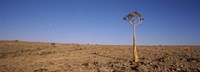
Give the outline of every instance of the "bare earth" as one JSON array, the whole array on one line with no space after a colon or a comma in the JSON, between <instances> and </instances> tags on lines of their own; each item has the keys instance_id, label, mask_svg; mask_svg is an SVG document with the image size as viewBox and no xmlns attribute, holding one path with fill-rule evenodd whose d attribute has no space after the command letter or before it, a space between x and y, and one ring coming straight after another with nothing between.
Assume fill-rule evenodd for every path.
<instances>
[{"instance_id":1,"label":"bare earth","mask_svg":"<svg viewBox=\"0 0 200 72\"><path fill-rule=\"evenodd\" d=\"M140 61L138 66L132 61L133 59L132 54L132 46L109 45L90 45L68 44L63 44L55 43L55 45L52 43L32 42L10 41L0 41L0 72L200 72L200 46L137 46Z\"/></svg>"}]
</instances>

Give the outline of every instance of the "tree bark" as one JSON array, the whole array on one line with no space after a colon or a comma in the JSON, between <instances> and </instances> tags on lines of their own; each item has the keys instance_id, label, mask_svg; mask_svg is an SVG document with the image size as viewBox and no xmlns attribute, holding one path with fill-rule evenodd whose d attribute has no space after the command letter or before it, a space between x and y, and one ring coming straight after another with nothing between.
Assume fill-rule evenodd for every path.
<instances>
[{"instance_id":1,"label":"tree bark","mask_svg":"<svg viewBox=\"0 0 200 72\"><path fill-rule=\"evenodd\" d=\"M139 61L137 53L136 44L136 28L135 30L136 26L133 26L133 58L136 63Z\"/></svg>"}]
</instances>

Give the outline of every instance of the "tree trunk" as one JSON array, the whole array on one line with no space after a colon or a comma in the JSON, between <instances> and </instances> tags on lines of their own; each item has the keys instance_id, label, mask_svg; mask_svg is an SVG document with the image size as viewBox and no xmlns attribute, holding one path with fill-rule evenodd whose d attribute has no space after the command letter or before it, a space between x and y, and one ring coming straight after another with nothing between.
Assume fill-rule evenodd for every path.
<instances>
[{"instance_id":1,"label":"tree trunk","mask_svg":"<svg viewBox=\"0 0 200 72\"><path fill-rule=\"evenodd\" d=\"M139 61L137 53L136 44L136 28L135 30L136 26L133 26L133 58L136 63Z\"/></svg>"}]
</instances>

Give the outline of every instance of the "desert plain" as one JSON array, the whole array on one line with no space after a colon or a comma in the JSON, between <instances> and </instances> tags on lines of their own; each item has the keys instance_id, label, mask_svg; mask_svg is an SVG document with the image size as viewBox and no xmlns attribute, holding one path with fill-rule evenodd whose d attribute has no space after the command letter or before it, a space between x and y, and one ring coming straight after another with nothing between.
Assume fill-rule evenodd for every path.
<instances>
[{"instance_id":1,"label":"desert plain","mask_svg":"<svg viewBox=\"0 0 200 72\"><path fill-rule=\"evenodd\" d=\"M178 46L173 45L173 46L168 45L168 46L161 45L157 46L137 46L137 49L139 57L139 63L137 64L133 62L133 53L131 45L102 45L94 44L96 45L86 44L71 44L43 42L30 42L14 40L12 41L4 40L0 40L0 72L200 72L200 46L190 46L186 45Z\"/></svg>"}]
</instances>

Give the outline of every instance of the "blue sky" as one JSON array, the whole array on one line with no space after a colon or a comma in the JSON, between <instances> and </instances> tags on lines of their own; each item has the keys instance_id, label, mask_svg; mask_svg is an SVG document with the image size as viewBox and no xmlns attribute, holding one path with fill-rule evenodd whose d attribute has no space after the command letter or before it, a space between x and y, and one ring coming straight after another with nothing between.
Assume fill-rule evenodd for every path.
<instances>
[{"instance_id":1,"label":"blue sky","mask_svg":"<svg viewBox=\"0 0 200 72\"><path fill-rule=\"evenodd\" d=\"M133 33L132 28L129 23L125 21L124 22L122 18L131 11L136 11L140 12L145 20L141 24L137 26L136 30L137 36L137 44L142 45L160 45L158 44L167 45L200 45L200 8L200 0L0 0L0 40L21 40L25 41L56 42L63 43L98 44L114 44L131 45Z\"/></svg>"}]
</instances>

